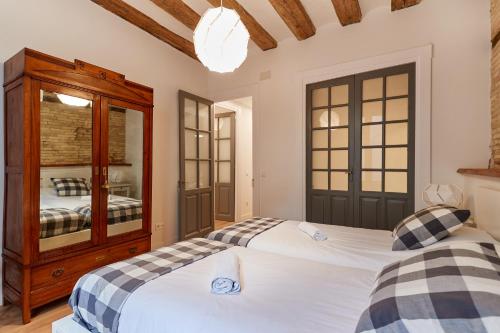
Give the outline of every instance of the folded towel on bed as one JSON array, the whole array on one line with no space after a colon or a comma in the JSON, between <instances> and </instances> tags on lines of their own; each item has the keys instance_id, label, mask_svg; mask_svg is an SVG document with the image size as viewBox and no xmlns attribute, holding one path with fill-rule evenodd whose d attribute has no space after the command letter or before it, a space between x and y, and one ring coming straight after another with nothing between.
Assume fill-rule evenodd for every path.
<instances>
[{"instance_id":1,"label":"folded towel on bed","mask_svg":"<svg viewBox=\"0 0 500 333\"><path fill-rule=\"evenodd\" d=\"M300 222L298 226L299 229L310 236L312 238L317 241L323 241L328 239L327 235L320 230L312 224L307 222Z\"/></svg>"},{"instance_id":2,"label":"folded towel on bed","mask_svg":"<svg viewBox=\"0 0 500 333\"><path fill-rule=\"evenodd\" d=\"M239 259L237 255L231 252L226 251L217 255L214 279L212 281L211 289L212 293L217 294L239 294L241 289L240 282L239 263Z\"/></svg>"}]
</instances>

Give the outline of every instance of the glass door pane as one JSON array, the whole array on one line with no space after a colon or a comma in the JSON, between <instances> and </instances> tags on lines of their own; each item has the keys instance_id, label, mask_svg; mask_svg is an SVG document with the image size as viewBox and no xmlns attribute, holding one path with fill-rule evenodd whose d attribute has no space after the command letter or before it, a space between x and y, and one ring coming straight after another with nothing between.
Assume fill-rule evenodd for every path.
<instances>
[{"instance_id":1,"label":"glass door pane","mask_svg":"<svg viewBox=\"0 0 500 333\"><path fill-rule=\"evenodd\" d=\"M362 126L361 139L362 143L361 166L362 173L361 182L361 190L368 192L378 192L407 193L408 187L408 174L409 118L409 97L408 93L409 79L408 74L400 74L396 75L381 75L380 77L363 80L362 85Z\"/></svg>"},{"instance_id":2,"label":"glass door pane","mask_svg":"<svg viewBox=\"0 0 500 333\"><path fill-rule=\"evenodd\" d=\"M227 116L216 114L215 125L218 129L215 139L216 152L215 159L217 168L214 172L218 175L216 184L216 192L221 184L231 184L231 171L233 167L234 159L232 155L232 141L234 140L232 130L233 125L232 123L234 115L229 113Z\"/></svg>"},{"instance_id":3,"label":"glass door pane","mask_svg":"<svg viewBox=\"0 0 500 333\"><path fill-rule=\"evenodd\" d=\"M184 151L184 168L185 166L184 178L185 190L192 190L202 188L211 188L211 152L210 152L212 136L211 135L210 123L211 119L210 106L196 101L189 98L184 98L185 118L184 126L185 130Z\"/></svg>"},{"instance_id":4,"label":"glass door pane","mask_svg":"<svg viewBox=\"0 0 500 333\"><path fill-rule=\"evenodd\" d=\"M66 94L58 93L42 89L40 93L40 218L39 251L42 252L66 246L91 240L92 236L92 175L93 153L93 103L90 97L86 99Z\"/></svg>"},{"instance_id":5,"label":"glass door pane","mask_svg":"<svg viewBox=\"0 0 500 333\"><path fill-rule=\"evenodd\" d=\"M108 169L103 176L107 178L108 197L107 204L107 237L142 229L143 209L143 154L144 150L143 139L144 116L143 112L115 105L108 105Z\"/></svg>"},{"instance_id":6,"label":"glass door pane","mask_svg":"<svg viewBox=\"0 0 500 333\"><path fill-rule=\"evenodd\" d=\"M349 84L335 84L328 87L321 87L311 90L311 158L310 164L311 172L311 183L310 185L312 190L321 190L340 191L345 192L349 190L349 175L350 171L349 158L349 150L351 131L351 126L349 98Z\"/></svg>"}]
</instances>

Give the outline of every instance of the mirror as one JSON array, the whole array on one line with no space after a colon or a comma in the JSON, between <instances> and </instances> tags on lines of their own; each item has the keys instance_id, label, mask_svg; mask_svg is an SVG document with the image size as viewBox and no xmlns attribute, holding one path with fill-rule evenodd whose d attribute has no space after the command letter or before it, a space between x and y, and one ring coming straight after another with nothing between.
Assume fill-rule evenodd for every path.
<instances>
[{"instance_id":1,"label":"mirror","mask_svg":"<svg viewBox=\"0 0 500 333\"><path fill-rule=\"evenodd\" d=\"M143 150L143 112L115 106L109 106L109 128L108 161L109 165L108 172L108 182L107 233L108 237L136 230L142 229Z\"/></svg>"},{"instance_id":2,"label":"mirror","mask_svg":"<svg viewBox=\"0 0 500 333\"><path fill-rule=\"evenodd\" d=\"M40 252L90 240L91 236L92 216L91 184L92 170L92 101L68 95L61 94L40 90L40 221L39 248Z\"/></svg>"}]
</instances>

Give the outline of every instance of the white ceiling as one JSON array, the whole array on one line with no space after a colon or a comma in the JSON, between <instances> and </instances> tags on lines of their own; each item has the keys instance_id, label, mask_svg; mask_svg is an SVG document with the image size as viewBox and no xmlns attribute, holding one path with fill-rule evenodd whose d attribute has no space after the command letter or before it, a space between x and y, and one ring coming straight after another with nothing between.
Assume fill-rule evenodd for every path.
<instances>
[{"instance_id":1,"label":"white ceiling","mask_svg":"<svg viewBox=\"0 0 500 333\"><path fill-rule=\"evenodd\" d=\"M237 0L278 42L291 38L295 38L281 18L276 12L268 0ZM151 0L124 0L128 3L152 18L164 26L187 39L192 40L192 31L153 3ZM316 27L318 29L324 26L333 24L341 27L332 4L331 0L301 0L305 8ZM363 16L366 16L371 10L382 7L386 7L390 12L390 0L359 0ZM201 15L211 6L207 0L184 0L184 2ZM257 47L253 44L252 48Z\"/></svg>"}]
</instances>

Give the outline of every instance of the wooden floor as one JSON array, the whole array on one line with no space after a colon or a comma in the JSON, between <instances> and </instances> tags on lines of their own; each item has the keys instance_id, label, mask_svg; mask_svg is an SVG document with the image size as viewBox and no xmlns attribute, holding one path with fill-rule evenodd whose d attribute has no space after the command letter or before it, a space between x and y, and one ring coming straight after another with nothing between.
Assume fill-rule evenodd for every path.
<instances>
[{"instance_id":1,"label":"wooden floor","mask_svg":"<svg viewBox=\"0 0 500 333\"><path fill-rule=\"evenodd\" d=\"M234 223L235 222L230 222L218 220L215 220L214 225L214 229L216 230L224 228Z\"/></svg>"},{"instance_id":2,"label":"wooden floor","mask_svg":"<svg viewBox=\"0 0 500 333\"><path fill-rule=\"evenodd\" d=\"M70 314L72 312L70 308L67 304L67 298L42 307L39 311L35 311L32 321L26 325L22 325L21 313L18 307L10 305L6 306L0 306L0 333L51 333L52 331L51 326L52 322Z\"/></svg>"},{"instance_id":3,"label":"wooden floor","mask_svg":"<svg viewBox=\"0 0 500 333\"><path fill-rule=\"evenodd\" d=\"M0 333L30 333L34 332L39 333L51 333L51 326L52 322L70 314L71 310L67 304L67 298L41 308L40 310L35 312L31 322L26 325L22 325L21 314L19 308L11 305L5 306L0 306ZM233 224L233 222L230 222L215 220L214 227L217 230Z\"/></svg>"}]
</instances>

